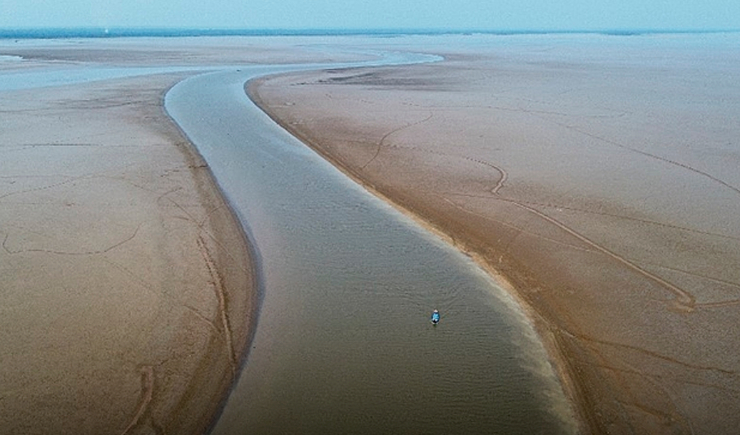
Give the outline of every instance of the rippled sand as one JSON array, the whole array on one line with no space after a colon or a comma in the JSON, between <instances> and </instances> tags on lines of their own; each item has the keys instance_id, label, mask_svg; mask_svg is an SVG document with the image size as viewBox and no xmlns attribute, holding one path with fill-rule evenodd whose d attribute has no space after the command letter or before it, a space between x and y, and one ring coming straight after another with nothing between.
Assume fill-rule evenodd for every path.
<instances>
[{"instance_id":1,"label":"rippled sand","mask_svg":"<svg viewBox=\"0 0 740 435\"><path fill-rule=\"evenodd\" d=\"M359 181L429 223L510 282L527 306L561 363L565 378L591 433L736 433L740 428L737 406L740 338L740 224L740 144L740 90L735 83L740 61L737 51L738 35L651 35L631 38L602 36L447 37L385 42L399 47L446 55L445 63L366 70L342 70L286 75L252 84L251 94L269 114Z\"/></svg>"}]
</instances>

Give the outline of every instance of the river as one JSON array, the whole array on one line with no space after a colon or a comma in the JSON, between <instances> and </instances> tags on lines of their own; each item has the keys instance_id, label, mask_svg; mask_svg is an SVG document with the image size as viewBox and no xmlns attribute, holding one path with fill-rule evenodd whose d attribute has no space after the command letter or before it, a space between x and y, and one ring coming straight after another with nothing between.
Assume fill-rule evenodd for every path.
<instances>
[{"instance_id":1,"label":"river","mask_svg":"<svg viewBox=\"0 0 740 435\"><path fill-rule=\"evenodd\" d=\"M244 83L251 78L297 67L246 67L192 77L173 87L166 96L166 109L206 159L217 181L241 221L255 249L263 293L257 328L239 378L211 432L215 434L258 433L460 433L551 434L576 432L572 412L538 338L514 300L470 260L356 184L272 121L245 96ZM440 309L442 321L434 327L428 319L433 308Z\"/></svg>"}]
</instances>

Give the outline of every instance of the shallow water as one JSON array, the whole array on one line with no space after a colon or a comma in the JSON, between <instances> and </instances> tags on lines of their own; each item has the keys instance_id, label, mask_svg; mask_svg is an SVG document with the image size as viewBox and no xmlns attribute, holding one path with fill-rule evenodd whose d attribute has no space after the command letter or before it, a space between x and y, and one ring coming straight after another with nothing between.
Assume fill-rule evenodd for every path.
<instances>
[{"instance_id":1,"label":"shallow water","mask_svg":"<svg viewBox=\"0 0 740 435\"><path fill-rule=\"evenodd\" d=\"M166 73L173 73L214 68L192 67L106 67L72 66L57 67L46 65L32 71L24 70L20 72L16 71L0 72L0 91L8 91L78 84L88 82ZM16 60L16 64L23 60Z\"/></svg>"},{"instance_id":2,"label":"shallow water","mask_svg":"<svg viewBox=\"0 0 740 435\"><path fill-rule=\"evenodd\" d=\"M167 93L166 109L200 150L242 221L259 255L264 295L256 334L246 363L213 433L507 433L566 433L575 431L570 409L532 329L510 298L470 261L349 180L266 117L244 96L243 83L255 75L278 71L263 68L201 75L184 81ZM441 310L442 320L435 328L428 319L433 308Z\"/></svg>"}]
</instances>

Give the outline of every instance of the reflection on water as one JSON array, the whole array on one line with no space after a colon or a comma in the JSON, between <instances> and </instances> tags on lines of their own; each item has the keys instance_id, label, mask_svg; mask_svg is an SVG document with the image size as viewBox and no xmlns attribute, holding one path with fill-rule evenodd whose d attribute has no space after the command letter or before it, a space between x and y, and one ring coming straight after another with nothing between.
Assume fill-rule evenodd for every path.
<instances>
[{"instance_id":1,"label":"reflection on water","mask_svg":"<svg viewBox=\"0 0 740 435\"><path fill-rule=\"evenodd\" d=\"M211 74L190 79L173 88L166 98L167 109L202 152L260 252L265 291L258 327L247 363L214 431L218 434L252 433L563 433L575 431L570 412L541 347L524 318L502 291L468 260L356 185L270 121L244 97L242 86L251 73L247 71ZM441 310L442 320L436 327L428 319L433 308Z\"/></svg>"}]
</instances>

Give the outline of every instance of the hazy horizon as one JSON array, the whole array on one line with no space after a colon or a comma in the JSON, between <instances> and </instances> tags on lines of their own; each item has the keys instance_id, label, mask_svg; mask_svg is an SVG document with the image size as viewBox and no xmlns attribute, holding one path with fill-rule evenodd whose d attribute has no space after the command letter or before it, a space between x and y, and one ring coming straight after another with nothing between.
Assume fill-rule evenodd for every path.
<instances>
[{"instance_id":1,"label":"hazy horizon","mask_svg":"<svg viewBox=\"0 0 740 435\"><path fill-rule=\"evenodd\" d=\"M164 37L193 36L344 36L422 35L469 34L494 35L537 35L556 34L560 35L571 34L594 34L614 36L625 36L671 34L707 34L740 33L740 28L694 29L631 28L597 29L504 29L498 30L451 28L428 29L424 28L266 28L223 28L189 27L94 27L50 27L0 28L0 39L14 38L18 39L33 38L100 37L117 37L160 36Z\"/></svg>"},{"instance_id":2,"label":"hazy horizon","mask_svg":"<svg viewBox=\"0 0 740 435\"><path fill-rule=\"evenodd\" d=\"M740 21L740 3L735 0L708 0L704 2L692 2L685 0L623 0L617 4L606 0L564 0L546 3L535 0L523 0L515 3L492 0L435 1L427 0L377 0L370 2L339 0L319 0L309 3L298 0L253 3L231 0L222 0L216 4L193 0L114 1L102 3L90 0L66 0L54 2L47 0L0 0L0 29L77 29L81 28L122 29L203 29L316 30L320 29L345 30L421 29L429 31L442 31L446 29L499 32L514 31L596 31L644 29L694 31L738 29Z\"/></svg>"}]
</instances>

